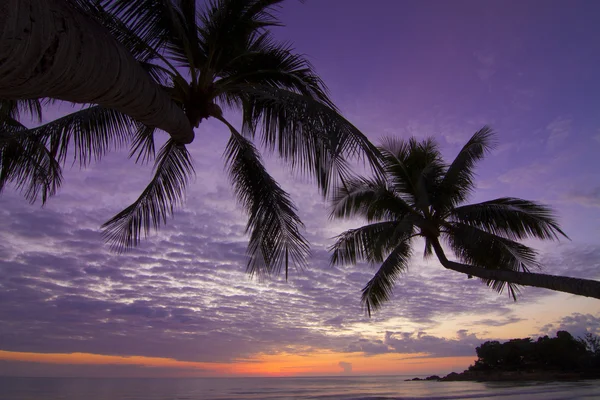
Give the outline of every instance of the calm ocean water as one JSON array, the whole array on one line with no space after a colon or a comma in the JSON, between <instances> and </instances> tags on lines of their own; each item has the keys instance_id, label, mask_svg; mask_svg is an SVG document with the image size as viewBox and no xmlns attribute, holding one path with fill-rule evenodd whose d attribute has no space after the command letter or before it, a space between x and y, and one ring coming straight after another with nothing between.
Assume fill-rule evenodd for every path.
<instances>
[{"instance_id":1,"label":"calm ocean water","mask_svg":"<svg viewBox=\"0 0 600 400\"><path fill-rule=\"evenodd\" d=\"M125 379L43 378L0 378L0 400L26 400L41 399L64 400L182 400L273 399L283 400L294 399L328 400L439 399L506 399L551 400L600 399L600 381L563 382L559 383L486 383L464 382L405 382L406 377L380 377L231 378L169 379Z\"/></svg>"}]
</instances>

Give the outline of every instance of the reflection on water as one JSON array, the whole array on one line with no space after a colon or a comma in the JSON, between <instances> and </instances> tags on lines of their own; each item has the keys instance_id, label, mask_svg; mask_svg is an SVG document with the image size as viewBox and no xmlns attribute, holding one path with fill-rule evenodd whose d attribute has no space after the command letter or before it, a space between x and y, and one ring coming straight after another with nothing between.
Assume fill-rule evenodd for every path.
<instances>
[{"instance_id":1,"label":"reflection on water","mask_svg":"<svg viewBox=\"0 0 600 400\"><path fill-rule=\"evenodd\" d=\"M356 399L481 399L526 399L530 400L591 399L600 398L600 381L566 382L555 383L497 382L484 383L468 382L405 382L406 376L390 377L313 377L291 378L224 378L166 379L26 378L0 378L0 400L32 400L37 399L76 400L176 400L279 399L345 400Z\"/></svg>"}]
</instances>

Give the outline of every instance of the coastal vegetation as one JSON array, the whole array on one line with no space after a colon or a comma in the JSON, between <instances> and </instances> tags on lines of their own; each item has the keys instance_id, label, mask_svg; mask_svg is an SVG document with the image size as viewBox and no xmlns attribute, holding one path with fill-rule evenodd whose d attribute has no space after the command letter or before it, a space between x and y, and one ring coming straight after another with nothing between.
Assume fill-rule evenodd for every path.
<instances>
[{"instance_id":1,"label":"coastal vegetation","mask_svg":"<svg viewBox=\"0 0 600 400\"><path fill-rule=\"evenodd\" d=\"M477 361L461 374L453 373L439 379L444 381L455 380L549 380L572 379L600 379L600 337L588 332L583 338L576 338L566 331L558 331L555 337L551 338L546 335L535 340L528 338L512 339L503 343L496 341L487 341L476 348Z\"/></svg>"}]
</instances>

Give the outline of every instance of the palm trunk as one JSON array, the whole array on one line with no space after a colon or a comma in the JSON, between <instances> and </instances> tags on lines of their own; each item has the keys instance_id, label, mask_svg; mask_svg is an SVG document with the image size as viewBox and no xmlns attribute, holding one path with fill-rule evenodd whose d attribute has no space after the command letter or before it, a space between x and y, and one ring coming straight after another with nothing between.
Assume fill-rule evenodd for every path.
<instances>
[{"instance_id":1,"label":"palm trunk","mask_svg":"<svg viewBox=\"0 0 600 400\"><path fill-rule=\"evenodd\" d=\"M193 130L185 114L140 66L130 53L114 39L106 29L79 10L71 0L0 0L0 99L54 98L76 103L90 103L117 110L147 125L165 130L178 142L190 143L194 136Z\"/></svg>"},{"instance_id":2,"label":"palm trunk","mask_svg":"<svg viewBox=\"0 0 600 400\"><path fill-rule=\"evenodd\" d=\"M459 263L448 260L438 240L433 239L431 242L437 257L445 268L462 273L475 276L484 279L498 280L520 285L538 287L583 296L596 298L600 299L600 281L598 281L561 276L533 273L520 272L508 270L492 270L474 266Z\"/></svg>"}]
</instances>

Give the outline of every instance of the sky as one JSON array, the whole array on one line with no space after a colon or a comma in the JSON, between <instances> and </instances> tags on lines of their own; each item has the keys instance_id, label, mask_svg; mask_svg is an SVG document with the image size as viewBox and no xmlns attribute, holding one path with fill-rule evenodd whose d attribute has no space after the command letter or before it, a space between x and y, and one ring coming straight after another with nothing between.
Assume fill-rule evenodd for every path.
<instances>
[{"instance_id":1,"label":"sky","mask_svg":"<svg viewBox=\"0 0 600 400\"><path fill-rule=\"evenodd\" d=\"M152 167L136 165L123 149L84 169L65 167L63 188L44 206L28 204L19 193L9 189L0 194L0 376L261 376L397 374L420 375L464 370L475 360L475 347L485 341L544 335L564 328L577 336L589 332L600 334L600 301L540 289L524 288L518 303L489 289L479 281L444 269L436 260L423 260L419 249L396 286L392 300L369 319L360 305L360 291L375 271L368 265L330 267L328 249L334 236L362 221L330 221L327 206L312 183L291 173L278 159L267 157L268 168L297 203L312 250L307 268L283 277L259 281L245 274L245 217L236 203L224 170L222 156L228 136L228 128L209 120L196 129L196 139L189 147L197 171L184 204L166 226L125 255L112 253L101 237L100 225L134 200L149 180ZM527 242L540 251L544 272L600 280L600 113L600 24L600 1L431 1L363 0L289 0L278 13L285 26L274 31L277 38L292 42L297 52L306 54L329 88L340 111L376 144L384 136L435 138L449 160L476 130L487 124L497 132L498 147L479 165L474 202L510 195L551 204L570 239L551 243ZM46 121L66 110L47 110Z\"/></svg>"}]
</instances>

